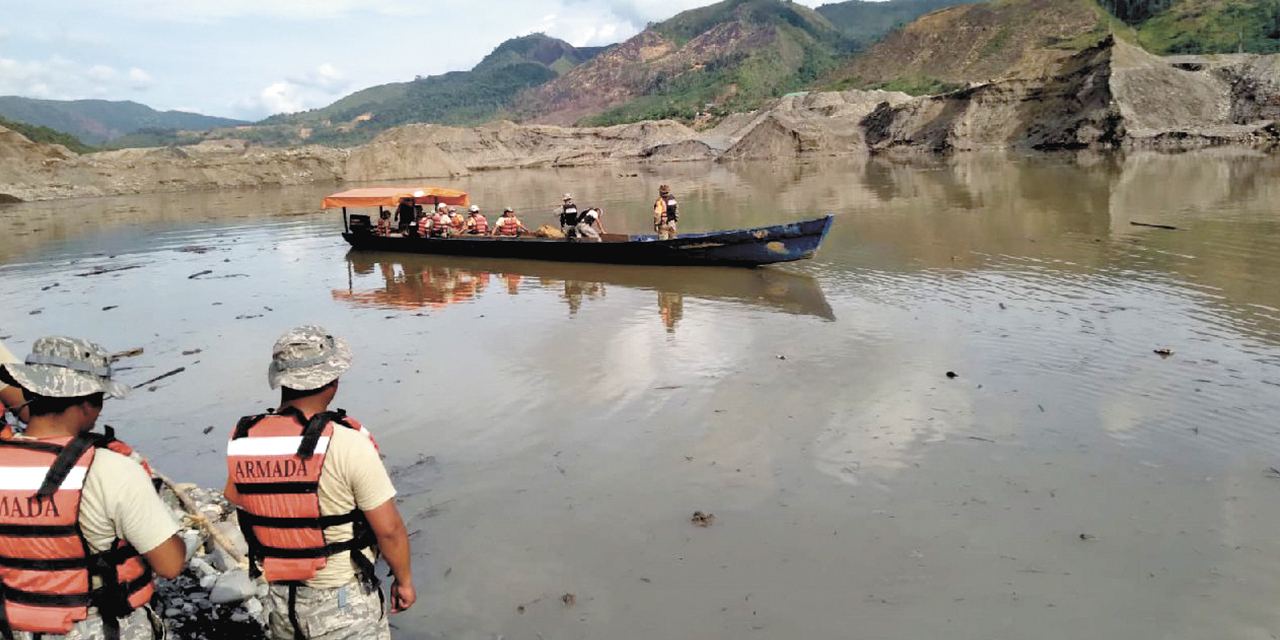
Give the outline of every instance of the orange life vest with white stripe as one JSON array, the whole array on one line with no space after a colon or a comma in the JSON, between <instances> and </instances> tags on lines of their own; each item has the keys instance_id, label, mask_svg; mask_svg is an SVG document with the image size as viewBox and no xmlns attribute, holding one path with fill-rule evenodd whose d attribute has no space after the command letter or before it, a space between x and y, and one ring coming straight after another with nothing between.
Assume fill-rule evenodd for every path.
<instances>
[{"instance_id":1,"label":"orange life vest with white stripe","mask_svg":"<svg viewBox=\"0 0 1280 640\"><path fill-rule=\"evenodd\" d=\"M308 419L298 410L290 407L280 412L242 418L228 444L228 474L240 496L239 521L248 543L251 559L260 564L262 574L268 582L305 581L314 578L318 570L326 566L328 556L349 551L354 566L372 581L374 568L361 550L376 545L376 540L362 512L358 510L335 516L322 516L317 488L334 428L351 428L373 438L356 420L347 417L342 410L320 413ZM346 542L327 544L323 529L353 523L353 538Z\"/></svg>"},{"instance_id":2,"label":"orange life vest with white stripe","mask_svg":"<svg viewBox=\"0 0 1280 640\"><path fill-rule=\"evenodd\" d=\"M38 633L67 634L75 622L88 618L88 607L95 606L104 619L122 618L149 602L155 590L150 567L128 543L118 539L107 552L92 555L79 527L78 520L83 484L98 448L110 448L125 456L133 452L127 446L108 435L88 433L73 437L44 440L17 440L7 427L0 435L0 630ZM95 589L94 579L101 581Z\"/></svg>"},{"instance_id":3,"label":"orange life vest with white stripe","mask_svg":"<svg viewBox=\"0 0 1280 640\"><path fill-rule=\"evenodd\" d=\"M502 235L507 235L514 236L518 234L520 223L517 217L513 216L503 216L498 219L497 228L497 232Z\"/></svg>"}]
</instances>

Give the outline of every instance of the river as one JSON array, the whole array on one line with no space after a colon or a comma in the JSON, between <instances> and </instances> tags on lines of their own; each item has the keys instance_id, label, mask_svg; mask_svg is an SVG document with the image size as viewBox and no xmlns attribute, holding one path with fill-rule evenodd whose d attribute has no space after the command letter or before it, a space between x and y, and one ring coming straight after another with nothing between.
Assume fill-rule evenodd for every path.
<instances>
[{"instance_id":1,"label":"river","mask_svg":"<svg viewBox=\"0 0 1280 640\"><path fill-rule=\"evenodd\" d=\"M239 416L273 405L265 376L272 340L292 324L320 323L348 339L356 356L337 403L374 430L397 484L414 546L419 605L393 620L398 638L1270 638L1280 627L1280 446L1280 157L1212 151L1170 156L969 156L929 161L846 160L804 164L692 164L484 172L452 182L490 212L515 206L527 225L545 223L563 191L603 210L608 231L645 232L658 183L669 183L681 202L683 231L741 227L832 213L835 227L814 260L758 270L620 267L350 253L338 234L342 217L316 208L338 185L71 200L0 207L6 240L0 248L0 338L21 355L40 334L90 336L114 351L143 346L145 354L120 362L122 379L136 383L183 366L185 370L108 404L102 417L171 476L216 487L224 480L222 444ZM696 509L715 516L709 528L689 522Z\"/></svg>"}]
</instances>

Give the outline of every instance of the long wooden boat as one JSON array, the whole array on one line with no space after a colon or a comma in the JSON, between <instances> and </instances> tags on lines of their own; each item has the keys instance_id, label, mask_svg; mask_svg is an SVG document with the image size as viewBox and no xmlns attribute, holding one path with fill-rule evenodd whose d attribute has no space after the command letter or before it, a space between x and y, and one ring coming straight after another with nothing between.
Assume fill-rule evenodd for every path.
<instances>
[{"instance_id":1,"label":"long wooden boat","mask_svg":"<svg viewBox=\"0 0 1280 640\"><path fill-rule=\"evenodd\" d=\"M756 228L687 234L668 240L660 240L654 235L604 234L600 242L532 237L465 236L449 238L427 238L399 234L381 235L370 225L368 216L348 216L347 207L394 207L403 198L412 196L416 203L427 205L442 203L458 206L469 205L467 193L455 190L414 187L391 187L358 189L325 197L324 208L342 208L344 216L344 238L354 249L463 256L622 264L756 266L811 258L829 231L833 220L830 216Z\"/></svg>"}]
</instances>

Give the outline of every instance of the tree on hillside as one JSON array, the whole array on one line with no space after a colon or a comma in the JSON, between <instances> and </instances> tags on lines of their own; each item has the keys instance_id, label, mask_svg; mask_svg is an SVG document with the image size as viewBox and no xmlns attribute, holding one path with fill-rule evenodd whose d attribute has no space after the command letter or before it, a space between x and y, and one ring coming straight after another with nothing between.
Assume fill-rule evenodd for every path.
<instances>
[{"instance_id":1,"label":"tree on hillside","mask_svg":"<svg viewBox=\"0 0 1280 640\"><path fill-rule=\"evenodd\" d=\"M1174 4L1174 0L1100 0L1101 5L1118 18L1131 25L1141 23L1165 10Z\"/></svg>"}]
</instances>

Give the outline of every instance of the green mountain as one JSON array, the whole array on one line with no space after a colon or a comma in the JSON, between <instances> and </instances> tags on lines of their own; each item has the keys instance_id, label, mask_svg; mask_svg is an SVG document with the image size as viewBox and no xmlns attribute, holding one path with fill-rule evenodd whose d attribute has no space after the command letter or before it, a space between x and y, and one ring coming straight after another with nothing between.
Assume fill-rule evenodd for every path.
<instances>
[{"instance_id":1,"label":"green mountain","mask_svg":"<svg viewBox=\"0 0 1280 640\"><path fill-rule=\"evenodd\" d=\"M1280 0L1122 0L1101 0L1102 5L1118 18L1135 27L1137 43L1152 52L1162 54L1248 53L1280 53Z\"/></svg>"},{"instance_id":2,"label":"green mountain","mask_svg":"<svg viewBox=\"0 0 1280 640\"><path fill-rule=\"evenodd\" d=\"M1091 0L997 0L992 2L954 6L923 15L862 52L818 85L824 89L879 88L917 94L937 94L1004 77L1036 77L1049 73L1074 54L1103 40L1113 27L1125 28Z\"/></svg>"},{"instance_id":3,"label":"green mountain","mask_svg":"<svg viewBox=\"0 0 1280 640\"><path fill-rule=\"evenodd\" d=\"M144 105L130 101L83 100L70 101L42 100L11 96L0 96L0 115L11 120L37 126L42 126L72 135L91 144L101 144L142 129L151 128L191 130L195 131L246 124L240 121L180 111L158 111Z\"/></svg>"},{"instance_id":4,"label":"green mountain","mask_svg":"<svg viewBox=\"0 0 1280 640\"><path fill-rule=\"evenodd\" d=\"M925 14L955 5L980 3L988 0L883 0L879 1L849 0L847 1L819 6L816 10L849 37L863 43L870 43Z\"/></svg>"},{"instance_id":5,"label":"green mountain","mask_svg":"<svg viewBox=\"0 0 1280 640\"><path fill-rule=\"evenodd\" d=\"M521 91L551 81L600 53L604 48L576 48L563 41L538 33L505 41L469 71L417 78L410 82L385 84L365 89L345 97L326 107L305 112L272 116L246 132L236 132L241 137L263 136L262 141L288 143L305 141L326 144L352 144L366 141L385 129L409 123L433 123L453 125L469 125L504 117L512 100Z\"/></svg>"},{"instance_id":6,"label":"green mountain","mask_svg":"<svg viewBox=\"0 0 1280 640\"><path fill-rule=\"evenodd\" d=\"M59 144L76 153L87 153L96 150L72 135L57 131L48 127L32 125L26 123L9 120L0 116L0 126L18 132L33 142L42 143Z\"/></svg>"},{"instance_id":7,"label":"green mountain","mask_svg":"<svg viewBox=\"0 0 1280 640\"><path fill-rule=\"evenodd\" d=\"M701 112L725 113L753 108L766 100L804 86L836 67L841 59L852 51L856 44L821 14L805 6L781 0L728 0L684 12L651 27L558 79L524 93L515 103L520 116L533 121L561 124L609 124L659 118L696 119Z\"/></svg>"}]
</instances>

